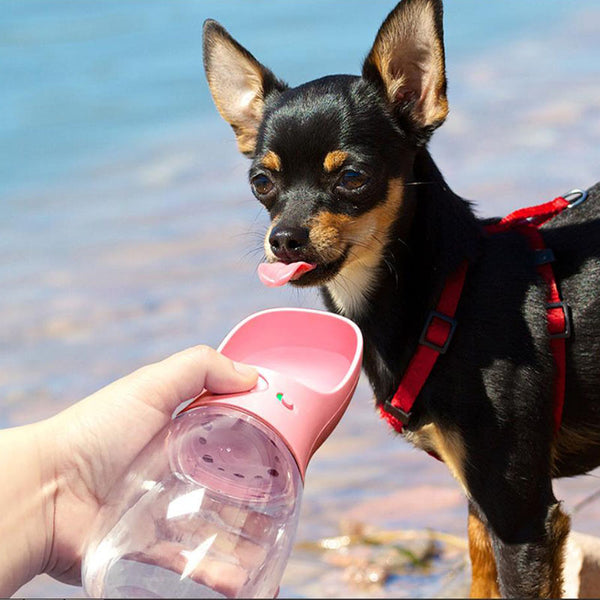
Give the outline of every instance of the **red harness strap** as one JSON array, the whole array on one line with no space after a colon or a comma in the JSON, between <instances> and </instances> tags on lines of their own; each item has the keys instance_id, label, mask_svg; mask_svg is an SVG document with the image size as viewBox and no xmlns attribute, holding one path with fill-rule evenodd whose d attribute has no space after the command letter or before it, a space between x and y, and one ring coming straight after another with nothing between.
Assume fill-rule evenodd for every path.
<instances>
[{"instance_id":1,"label":"red harness strap","mask_svg":"<svg viewBox=\"0 0 600 600\"><path fill-rule=\"evenodd\" d=\"M535 253L537 269L547 285L547 323L556 370L554 393L554 428L556 433L560 426L564 401L566 372L566 358L565 339L571 334L570 311L568 305L562 301L551 265L554 258L552 251L545 246L539 227L570 205L569 201L561 196L552 201L541 205L515 211L500 221L486 227L486 231L491 234L517 230L525 236ZM446 353L456 326L455 316L469 265L465 260L455 272L448 277L435 311L430 312L416 351L392 399L380 406L381 415L400 433L410 418L411 411L440 354Z\"/></svg>"},{"instance_id":2,"label":"red harness strap","mask_svg":"<svg viewBox=\"0 0 600 600\"><path fill-rule=\"evenodd\" d=\"M547 248L538 228L570 205L569 201L562 197L558 197L552 201L541 205L516 211L495 224L489 226L485 229L490 233L497 233L513 229L517 230L526 237L530 246L535 253L538 272L546 283L547 289L547 324L550 340L550 344L555 364L554 399L553 405L554 415L554 432L556 433L561 426L566 380L566 346L565 339L571 335L571 323L569 306L562 300L551 264L554 258L552 251Z\"/></svg>"},{"instance_id":3,"label":"red harness strap","mask_svg":"<svg viewBox=\"0 0 600 600\"><path fill-rule=\"evenodd\" d=\"M403 425L407 423L410 417L410 412L422 388L430 374L440 354L446 353L456 326L455 315L461 295L468 268L468 261L463 261L458 269L448 277L435 311L430 312L416 352L412 358L395 394L391 400L384 403L380 408L381 414L398 432L402 432Z\"/></svg>"}]
</instances>

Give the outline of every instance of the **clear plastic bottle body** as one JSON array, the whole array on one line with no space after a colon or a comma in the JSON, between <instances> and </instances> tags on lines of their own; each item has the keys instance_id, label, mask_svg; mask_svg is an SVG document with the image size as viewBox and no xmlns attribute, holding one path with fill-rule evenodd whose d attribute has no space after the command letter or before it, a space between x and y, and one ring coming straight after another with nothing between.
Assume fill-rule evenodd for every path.
<instances>
[{"instance_id":1,"label":"clear plastic bottle body","mask_svg":"<svg viewBox=\"0 0 600 600\"><path fill-rule=\"evenodd\" d=\"M291 548L297 525L302 491L302 480L294 458L285 444L269 427L255 417L229 407L208 404L181 414L158 434L136 459L126 477L115 485L91 533L83 564L83 587L89 596L119 598L152 597L189 598L216 597L272 597L276 594Z\"/></svg>"}]
</instances>

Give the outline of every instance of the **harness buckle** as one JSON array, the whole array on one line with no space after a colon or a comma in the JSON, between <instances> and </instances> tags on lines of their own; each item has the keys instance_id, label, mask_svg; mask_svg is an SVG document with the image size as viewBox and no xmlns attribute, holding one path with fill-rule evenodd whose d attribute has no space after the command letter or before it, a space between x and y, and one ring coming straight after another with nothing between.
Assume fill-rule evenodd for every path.
<instances>
[{"instance_id":1,"label":"harness buckle","mask_svg":"<svg viewBox=\"0 0 600 600\"><path fill-rule=\"evenodd\" d=\"M572 331L572 327L571 310L569 306L566 302L562 301L561 302L549 303L545 304L547 309L561 308L563 312L565 324L564 330L556 333L550 333L549 335L550 339L565 338L570 338Z\"/></svg>"},{"instance_id":2,"label":"harness buckle","mask_svg":"<svg viewBox=\"0 0 600 600\"><path fill-rule=\"evenodd\" d=\"M445 354L448 348L456 328L457 324L456 320L448 316L436 311L431 311L429 314L418 343L432 349L441 354ZM427 339L427 334L434 318L437 318L448 323L451 326L443 345L439 345L432 342Z\"/></svg>"},{"instance_id":3,"label":"harness buckle","mask_svg":"<svg viewBox=\"0 0 600 600\"><path fill-rule=\"evenodd\" d=\"M580 189L573 189L566 194L561 197L569 203L567 208L572 209L586 201L588 197L588 192Z\"/></svg>"},{"instance_id":4,"label":"harness buckle","mask_svg":"<svg viewBox=\"0 0 600 600\"><path fill-rule=\"evenodd\" d=\"M401 425L407 425L410 419L411 413L407 412L402 409L391 404L390 400L386 400L383 405L383 409L389 414L395 418L403 424Z\"/></svg>"}]
</instances>

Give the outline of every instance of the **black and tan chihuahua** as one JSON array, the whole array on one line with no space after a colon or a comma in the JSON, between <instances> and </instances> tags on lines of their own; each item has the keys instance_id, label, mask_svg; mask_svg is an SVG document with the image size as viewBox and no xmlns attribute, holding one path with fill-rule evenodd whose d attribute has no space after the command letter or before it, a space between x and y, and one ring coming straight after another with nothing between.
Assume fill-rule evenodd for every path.
<instances>
[{"instance_id":1,"label":"black and tan chihuahua","mask_svg":"<svg viewBox=\"0 0 600 600\"><path fill-rule=\"evenodd\" d=\"M333 75L290 88L260 63L216 22L209 19L204 26L204 60L208 82L219 113L232 125L241 151L252 159L249 181L255 196L267 208L272 221L264 242L267 261L262 276L274 285L320 286L327 307L356 321L366 341L364 366L379 405L391 399L416 349L428 314L435 306L447 277L467 259L469 268L456 315L458 325L447 352L440 356L416 401L403 433L410 442L441 457L464 489L469 503L469 534L473 596L558 597L562 594L564 553L570 522L552 491L552 478L586 473L600 463L600 184L590 189L586 202L555 217L540 229L554 256L553 268L564 300L570 306L573 329L566 345L566 390L562 423L556 435L552 426L554 365L546 323L546 288L527 240L516 230L488 236L484 222L475 217L470 204L450 190L425 147L448 113L441 0L402 0L383 22L359 76Z\"/></svg>"}]
</instances>

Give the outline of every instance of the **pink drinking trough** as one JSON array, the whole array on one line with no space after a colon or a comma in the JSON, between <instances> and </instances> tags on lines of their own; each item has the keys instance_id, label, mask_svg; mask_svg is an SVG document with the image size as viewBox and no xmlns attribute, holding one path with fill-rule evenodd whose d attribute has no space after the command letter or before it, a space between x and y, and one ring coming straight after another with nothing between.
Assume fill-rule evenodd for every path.
<instances>
[{"instance_id":1,"label":"pink drinking trough","mask_svg":"<svg viewBox=\"0 0 600 600\"><path fill-rule=\"evenodd\" d=\"M318 310L291 308L269 309L252 315L241 322L232 330L219 347L219 351L233 360L255 366L260 374L258 385L250 392L228 395L203 394L185 409L189 410L208 403L235 407L258 418L280 435L294 456L303 478L310 458L336 426L348 405L359 379L362 359L362 336L360 330L352 321L334 314Z\"/></svg>"}]
</instances>

